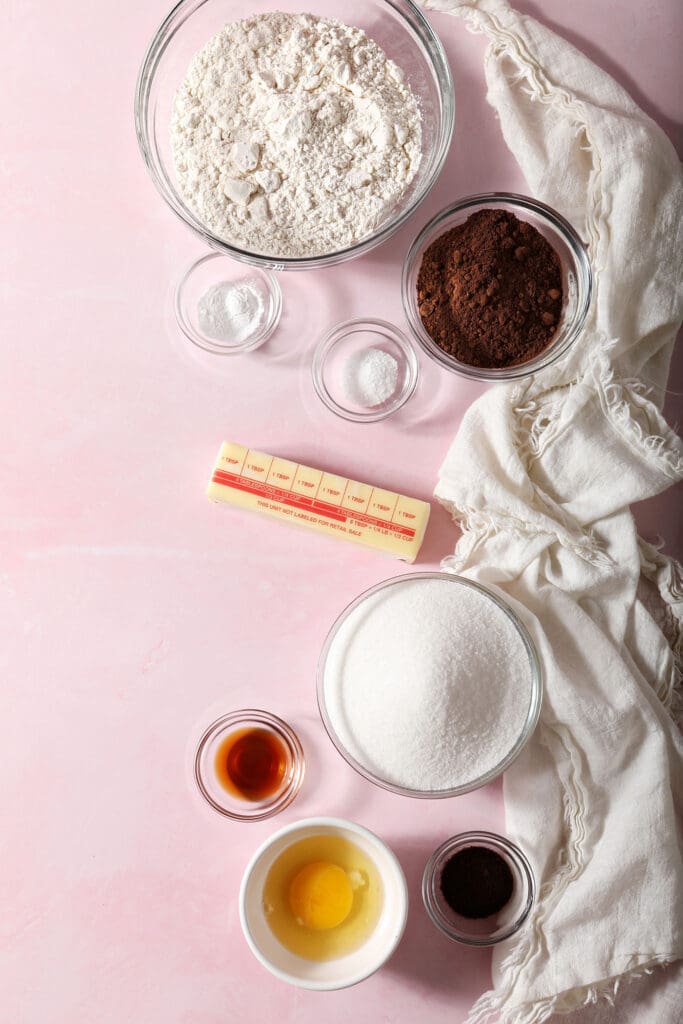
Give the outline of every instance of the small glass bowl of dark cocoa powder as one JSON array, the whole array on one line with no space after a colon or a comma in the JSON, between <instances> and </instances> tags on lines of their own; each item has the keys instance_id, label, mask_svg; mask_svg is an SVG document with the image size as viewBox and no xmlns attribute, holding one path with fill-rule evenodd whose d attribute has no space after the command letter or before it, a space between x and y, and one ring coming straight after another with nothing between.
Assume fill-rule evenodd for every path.
<instances>
[{"instance_id":1,"label":"small glass bowl of dark cocoa powder","mask_svg":"<svg viewBox=\"0 0 683 1024\"><path fill-rule=\"evenodd\" d=\"M423 874L422 891L424 905L433 923L450 938L469 945L489 946L508 938L520 929L529 916L535 897L535 884L532 869L524 853L506 837L483 831L471 831L449 838L431 856Z\"/></svg>"},{"instance_id":2,"label":"small glass bowl of dark cocoa powder","mask_svg":"<svg viewBox=\"0 0 683 1024\"><path fill-rule=\"evenodd\" d=\"M420 231L404 262L402 285L404 310L413 333L423 350L444 368L470 378L492 381L514 380L531 375L563 356L579 336L585 321L592 295L592 273L585 246L573 228L558 212L532 198L506 193L493 193L469 197L441 211Z\"/></svg>"}]
</instances>

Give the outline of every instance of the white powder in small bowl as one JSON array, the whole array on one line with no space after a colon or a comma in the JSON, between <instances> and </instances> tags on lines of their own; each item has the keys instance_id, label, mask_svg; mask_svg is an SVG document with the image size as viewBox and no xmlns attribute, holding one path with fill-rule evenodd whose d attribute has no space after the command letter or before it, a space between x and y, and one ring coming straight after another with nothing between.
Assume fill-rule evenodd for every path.
<instances>
[{"instance_id":1,"label":"white powder in small bowl","mask_svg":"<svg viewBox=\"0 0 683 1024\"><path fill-rule=\"evenodd\" d=\"M388 783L412 790L437 792L471 784L500 764L518 741L524 729L532 698L532 672L528 652L515 625L487 595L455 580L409 577L366 598L344 619L329 648L324 669L323 698L332 728L348 753L367 770Z\"/></svg>"},{"instance_id":2,"label":"white powder in small bowl","mask_svg":"<svg viewBox=\"0 0 683 1024\"><path fill-rule=\"evenodd\" d=\"M346 398L350 403L369 408L382 404L395 394L398 382L398 362L390 353L375 347L356 352L349 356L343 367L341 384Z\"/></svg>"},{"instance_id":3,"label":"white powder in small bowl","mask_svg":"<svg viewBox=\"0 0 683 1024\"><path fill-rule=\"evenodd\" d=\"M235 344L241 344L254 335L263 322L264 313L266 308L261 286L257 280L248 279L240 282L220 282L210 287L199 299L197 309L198 322L202 332L212 339Z\"/></svg>"}]
</instances>

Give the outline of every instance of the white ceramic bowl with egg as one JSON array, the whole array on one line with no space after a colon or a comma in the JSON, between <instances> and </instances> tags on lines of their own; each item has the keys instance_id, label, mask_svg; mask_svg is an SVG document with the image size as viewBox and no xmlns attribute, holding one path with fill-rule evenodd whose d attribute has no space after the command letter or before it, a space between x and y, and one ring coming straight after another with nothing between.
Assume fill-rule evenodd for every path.
<instances>
[{"instance_id":1,"label":"white ceramic bowl with egg","mask_svg":"<svg viewBox=\"0 0 683 1024\"><path fill-rule=\"evenodd\" d=\"M354 985L371 975L385 963L395 950L404 932L408 910L408 894L406 880L397 858L388 846L372 832L351 821L332 817L312 817L286 826L267 839L255 852L245 870L239 894L239 908L241 925L248 944L256 958L275 976L294 986L314 990L334 990ZM319 961L309 960L290 951L282 945L269 926L264 907L263 890L270 869L284 850L300 840L319 834L337 835L353 843L373 862L381 878L383 889L382 907L377 923L361 946L349 954L331 960Z\"/></svg>"}]
</instances>

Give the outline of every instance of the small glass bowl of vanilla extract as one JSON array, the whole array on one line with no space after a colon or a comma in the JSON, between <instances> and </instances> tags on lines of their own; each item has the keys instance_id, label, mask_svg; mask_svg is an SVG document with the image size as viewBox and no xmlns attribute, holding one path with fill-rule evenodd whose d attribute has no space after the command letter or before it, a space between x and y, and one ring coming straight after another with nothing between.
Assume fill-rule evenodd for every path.
<instances>
[{"instance_id":1,"label":"small glass bowl of vanilla extract","mask_svg":"<svg viewBox=\"0 0 683 1024\"><path fill-rule=\"evenodd\" d=\"M204 732L198 744L194 759L194 778L201 794L215 810L227 817L243 821L263 820L278 813L290 804L301 787L305 770L304 752L298 737L287 723L269 712L253 709L244 709L227 714L213 722Z\"/></svg>"}]
</instances>

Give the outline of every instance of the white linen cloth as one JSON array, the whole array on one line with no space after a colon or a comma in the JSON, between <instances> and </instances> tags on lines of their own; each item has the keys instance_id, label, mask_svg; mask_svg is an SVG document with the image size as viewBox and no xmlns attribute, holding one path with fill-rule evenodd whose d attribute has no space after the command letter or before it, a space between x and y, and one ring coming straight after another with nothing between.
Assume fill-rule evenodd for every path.
<instances>
[{"instance_id":1,"label":"white linen cloth","mask_svg":"<svg viewBox=\"0 0 683 1024\"><path fill-rule=\"evenodd\" d=\"M435 493L459 522L464 534L443 567L499 588L528 623L545 665L546 687L540 725L524 753L504 776L507 831L531 856L541 891L529 926L494 953L494 987L473 1006L468 1023L536 1024L617 993L620 983L683 957L683 870L678 842L683 793L683 762L680 736L672 720L683 649L683 586L678 566L638 538L628 505L663 491L683 475L683 447L659 414L663 393L648 384L663 385L683 307L680 279L683 197L680 163L665 135L611 78L565 41L500 0L427 0L425 7L466 17L469 28L491 38L485 66L489 101L498 114L503 135L525 175L530 193L565 214L588 244L596 289L585 331L569 355L526 382L492 388L470 408L442 467Z\"/></svg>"}]
</instances>

